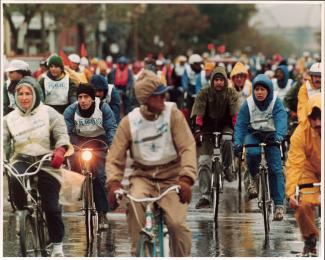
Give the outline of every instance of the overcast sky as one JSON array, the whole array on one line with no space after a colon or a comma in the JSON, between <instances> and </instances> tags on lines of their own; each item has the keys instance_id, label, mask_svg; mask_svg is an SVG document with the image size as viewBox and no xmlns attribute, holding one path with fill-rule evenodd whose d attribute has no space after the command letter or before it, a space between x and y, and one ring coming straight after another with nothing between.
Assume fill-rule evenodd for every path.
<instances>
[{"instance_id":1,"label":"overcast sky","mask_svg":"<svg viewBox=\"0 0 325 260\"><path fill-rule=\"evenodd\" d=\"M304 26L321 27L321 4L313 4L301 3L297 2L292 4L256 4L257 10L258 8L258 13L251 19L250 24L260 23L265 27L278 27L276 26L285 27L297 27Z\"/></svg>"}]
</instances>

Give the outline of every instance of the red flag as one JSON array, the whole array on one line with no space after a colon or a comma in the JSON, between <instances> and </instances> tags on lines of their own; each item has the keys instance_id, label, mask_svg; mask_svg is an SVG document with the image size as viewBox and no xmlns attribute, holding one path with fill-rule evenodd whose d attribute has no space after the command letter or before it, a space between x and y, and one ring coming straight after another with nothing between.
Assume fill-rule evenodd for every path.
<instances>
[{"instance_id":1,"label":"red flag","mask_svg":"<svg viewBox=\"0 0 325 260\"><path fill-rule=\"evenodd\" d=\"M62 59L64 66L69 66L70 64L68 57L66 55L62 49L59 50L59 55Z\"/></svg>"},{"instance_id":2,"label":"red flag","mask_svg":"<svg viewBox=\"0 0 325 260\"><path fill-rule=\"evenodd\" d=\"M225 52L226 48L224 44L221 45L217 47L217 51L222 54Z\"/></svg>"},{"instance_id":3,"label":"red flag","mask_svg":"<svg viewBox=\"0 0 325 260\"><path fill-rule=\"evenodd\" d=\"M88 56L88 52L87 51L84 43L82 43L80 49L80 57L87 57Z\"/></svg>"}]
</instances>

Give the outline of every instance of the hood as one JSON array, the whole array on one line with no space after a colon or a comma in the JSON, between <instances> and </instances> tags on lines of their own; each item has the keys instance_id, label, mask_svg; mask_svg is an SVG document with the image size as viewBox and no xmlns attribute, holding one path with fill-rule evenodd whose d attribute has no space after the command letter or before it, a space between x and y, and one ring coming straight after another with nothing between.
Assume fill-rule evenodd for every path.
<instances>
[{"instance_id":1,"label":"hood","mask_svg":"<svg viewBox=\"0 0 325 260\"><path fill-rule=\"evenodd\" d=\"M16 87L15 98L15 102L18 108L25 114L32 111L39 106L39 105L41 101L41 97L43 94L42 90L38 81L34 78L30 76L25 76L19 81ZM30 88L32 90L33 94L33 100L32 107L30 110L26 111L22 109L18 102L17 97L17 91L21 86L26 86Z\"/></svg>"},{"instance_id":2,"label":"hood","mask_svg":"<svg viewBox=\"0 0 325 260\"><path fill-rule=\"evenodd\" d=\"M280 81L278 79L278 86L281 88L285 88L287 84L289 77L289 73L288 69L286 65L281 65L275 70L281 70L284 75L284 79Z\"/></svg>"},{"instance_id":3,"label":"hood","mask_svg":"<svg viewBox=\"0 0 325 260\"><path fill-rule=\"evenodd\" d=\"M244 74L248 75L248 71L244 64L240 62L237 62L231 72L230 77L232 80L232 77L238 74Z\"/></svg>"},{"instance_id":4,"label":"hood","mask_svg":"<svg viewBox=\"0 0 325 260\"><path fill-rule=\"evenodd\" d=\"M262 111L266 110L269 105L273 99L274 92L273 87L272 81L264 74L260 74L256 76L253 81L253 99L258 108ZM265 100L263 101L257 101L254 93L254 89L257 84L263 85L263 86L267 88L268 92L268 94Z\"/></svg>"},{"instance_id":5,"label":"hood","mask_svg":"<svg viewBox=\"0 0 325 260\"><path fill-rule=\"evenodd\" d=\"M306 108L307 116L309 116L312 112L313 108L317 107L318 109L319 107L320 111L322 111L321 100L321 93L317 93L316 95L310 98L307 104L307 110Z\"/></svg>"},{"instance_id":6,"label":"hood","mask_svg":"<svg viewBox=\"0 0 325 260\"><path fill-rule=\"evenodd\" d=\"M213 87L213 83L214 77L217 75L215 74L219 74L223 75L223 76L225 80L225 85L224 89L226 89L228 86L228 79L227 74L225 68L221 66L216 66L211 75L210 82L210 87L214 88Z\"/></svg>"}]
</instances>

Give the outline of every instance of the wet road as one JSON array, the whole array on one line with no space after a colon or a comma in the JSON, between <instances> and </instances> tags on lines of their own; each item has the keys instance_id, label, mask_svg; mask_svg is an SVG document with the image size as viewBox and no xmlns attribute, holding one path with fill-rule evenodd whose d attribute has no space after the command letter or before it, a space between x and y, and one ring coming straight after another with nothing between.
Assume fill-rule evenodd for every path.
<instances>
[{"instance_id":1,"label":"wet road","mask_svg":"<svg viewBox=\"0 0 325 260\"><path fill-rule=\"evenodd\" d=\"M192 233L192 257L209 257L213 256L240 257L244 257L257 256L261 257L272 256L292 257L296 256L296 252L302 251L303 243L292 213L288 212L282 222L272 222L270 237L268 243L264 238L264 230L262 216L257 207L257 201L255 200L248 202L245 201L244 195L239 196L237 190L237 181L230 183L225 183L225 190L221 197L221 202L218 228L215 230L211 209L205 209L195 210L195 204L198 199L198 187L194 185L193 192L193 198L188 211L188 224ZM109 229L98 234L96 243L93 246L92 256L130 256L130 241L128 234L125 213L121 209L117 212L107 214L110 222ZM88 255L86 243L84 224L84 218L79 211L80 205L73 208L64 207L64 219L66 232L64 242L64 248L65 256L70 256L79 257ZM19 256L19 242L18 238L15 234L15 228L16 224L15 215L11 210L10 206L6 200L7 189L5 186L4 191L3 234L3 256Z\"/></svg>"}]
</instances>

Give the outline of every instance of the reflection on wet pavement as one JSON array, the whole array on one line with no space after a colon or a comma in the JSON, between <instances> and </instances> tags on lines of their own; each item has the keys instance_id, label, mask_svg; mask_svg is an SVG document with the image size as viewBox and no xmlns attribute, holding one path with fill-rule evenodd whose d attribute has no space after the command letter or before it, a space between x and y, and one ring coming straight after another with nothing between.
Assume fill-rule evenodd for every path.
<instances>
[{"instance_id":1,"label":"reflection on wet pavement","mask_svg":"<svg viewBox=\"0 0 325 260\"><path fill-rule=\"evenodd\" d=\"M288 213L284 221L280 222L272 222L271 229L270 240L265 242L263 222L262 216L258 209L256 200L250 202L246 202L244 196L238 196L237 187L236 183L226 183L224 192L221 196L220 212L217 230L212 219L212 213L211 209L205 209L195 210L195 204L198 199L198 187L195 186L193 192L193 199L189 207L188 220L188 224L192 233L192 257L209 256L247 257L252 256L270 256L295 257L294 251L301 251L303 244L292 213ZM64 208L65 235L64 244L64 248L65 256L72 256L76 257L89 256L109 257L118 256L130 256L131 241L128 236L128 232L125 214L121 208L118 212L108 213L109 223L109 228L99 233L96 238L92 247L92 252L87 251L86 234L84 226L84 218L81 214L77 205L75 208ZM15 215L11 210L9 204L4 199L3 228L3 256L19 256L19 241L15 231L16 222ZM5 197L6 191L3 192Z\"/></svg>"}]
</instances>

